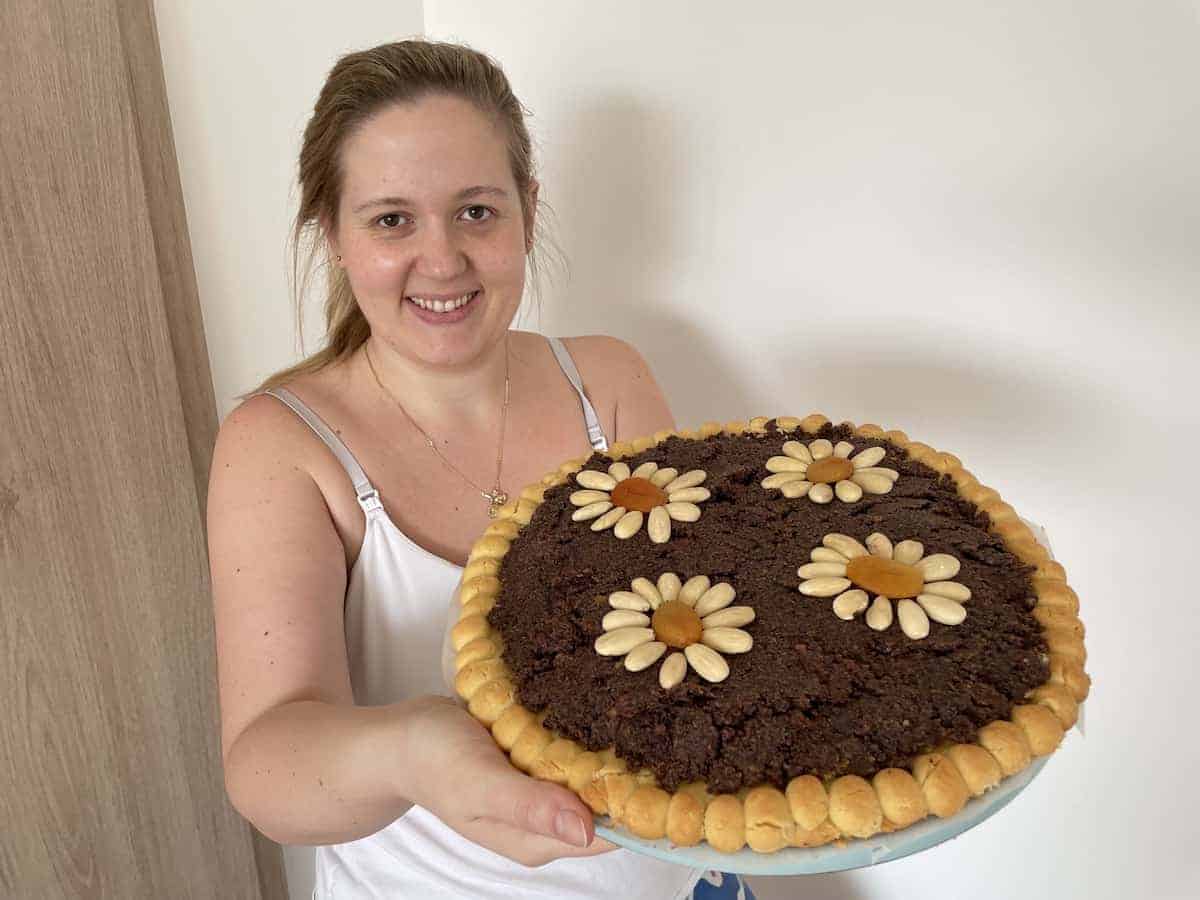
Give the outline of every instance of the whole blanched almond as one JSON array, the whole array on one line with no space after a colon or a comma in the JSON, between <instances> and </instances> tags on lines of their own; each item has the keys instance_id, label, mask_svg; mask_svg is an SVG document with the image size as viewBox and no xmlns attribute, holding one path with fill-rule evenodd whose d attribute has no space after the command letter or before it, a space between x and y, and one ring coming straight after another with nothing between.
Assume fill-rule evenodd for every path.
<instances>
[{"instance_id":1,"label":"whole blanched almond","mask_svg":"<svg viewBox=\"0 0 1200 900\"><path fill-rule=\"evenodd\" d=\"M663 663L659 672L659 682L662 689L669 690L682 682L686 674L687 666L687 660L683 652L672 652Z\"/></svg>"},{"instance_id":2,"label":"whole blanched almond","mask_svg":"<svg viewBox=\"0 0 1200 900\"><path fill-rule=\"evenodd\" d=\"M897 470L885 467L876 467L872 466L856 470L856 474L879 475L885 477L894 483L899 477L899 473Z\"/></svg>"},{"instance_id":3,"label":"whole blanched almond","mask_svg":"<svg viewBox=\"0 0 1200 900\"><path fill-rule=\"evenodd\" d=\"M802 582L799 588L800 592L807 596L816 597L833 597L851 587L851 582L848 578L826 577L822 577Z\"/></svg>"},{"instance_id":4,"label":"whole blanched almond","mask_svg":"<svg viewBox=\"0 0 1200 900\"><path fill-rule=\"evenodd\" d=\"M655 609L662 604L663 599L657 586L647 578L639 577L632 581L631 586L634 592L646 599L649 603L651 608Z\"/></svg>"},{"instance_id":5,"label":"whole blanched almond","mask_svg":"<svg viewBox=\"0 0 1200 900\"><path fill-rule=\"evenodd\" d=\"M764 489L773 490L779 489L789 482L804 480L804 475L798 471L783 471L771 475L763 479L760 484Z\"/></svg>"},{"instance_id":6,"label":"whole blanched almond","mask_svg":"<svg viewBox=\"0 0 1200 900\"><path fill-rule=\"evenodd\" d=\"M893 481L881 475L864 471L857 471L852 477L854 482L865 491L874 494L885 494L890 492L893 486Z\"/></svg>"},{"instance_id":7,"label":"whole blanched almond","mask_svg":"<svg viewBox=\"0 0 1200 900\"><path fill-rule=\"evenodd\" d=\"M702 624L706 629L727 627L732 628L738 628L755 620L755 613L752 607L746 606L730 606L703 617Z\"/></svg>"},{"instance_id":8,"label":"whole blanched almond","mask_svg":"<svg viewBox=\"0 0 1200 900\"><path fill-rule=\"evenodd\" d=\"M702 595L697 600L694 608L697 615L704 617L731 604L736 595L734 588L725 581L712 586Z\"/></svg>"},{"instance_id":9,"label":"whole blanched almond","mask_svg":"<svg viewBox=\"0 0 1200 900\"><path fill-rule=\"evenodd\" d=\"M846 591L838 595L833 604L834 613L840 618L849 621L868 607L869 599L865 591L855 589Z\"/></svg>"},{"instance_id":10,"label":"whole blanched almond","mask_svg":"<svg viewBox=\"0 0 1200 900\"><path fill-rule=\"evenodd\" d=\"M867 548L850 536L838 533L832 533L824 536L822 540L823 545L836 551L849 559L870 555Z\"/></svg>"},{"instance_id":11,"label":"whole blanched almond","mask_svg":"<svg viewBox=\"0 0 1200 900\"><path fill-rule=\"evenodd\" d=\"M813 562L798 568L797 573L801 578L807 579L823 577L833 577L842 578L846 576L847 568L845 563L833 562Z\"/></svg>"},{"instance_id":12,"label":"whole blanched almond","mask_svg":"<svg viewBox=\"0 0 1200 900\"><path fill-rule=\"evenodd\" d=\"M609 604L615 609L621 609L645 612L651 608L649 601L644 597L632 591L617 591L609 595Z\"/></svg>"},{"instance_id":13,"label":"whole blanched almond","mask_svg":"<svg viewBox=\"0 0 1200 900\"><path fill-rule=\"evenodd\" d=\"M627 510L624 507L618 506L611 509L592 522L591 530L596 531L601 531L613 526L626 514Z\"/></svg>"},{"instance_id":14,"label":"whole blanched almond","mask_svg":"<svg viewBox=\"0 0 1200 900\"><path fill-rule=\"evenodd\" d=\"M923 593L944 597L962 603L968 601L972 595L970 589L961 583L949 581L939 582L926 582L922 589Z\"/></svg>"},{"instance_id":15,"label":"whole blanched almond","mask_svg":"<svg viewBox=\"0 0 1200 900\"><path fill-rule=\"evenodd\" d=\"M626 463L618 461L609 466L608 474L618 482L626 480L631 477L631 471L629 467Z\"/></svg>"},{"instance_id":16,"label":"whole blanched almond","mask_svg":"<svg viewBox=\"0 0 1200 900\"><path fill-rule=\"evenodd\" d=\"M818 439L813 441L809 445L809 450L815 460L819 460L833 455L833 445L828 439Z\"/></svg>"},{"instance_id":17,"label":"whole blanched almond","mask_svg":"<svg viewBox=\"0 0 1200 900\"><path fill-rule=\"evenodd\" d=\"M789 499L796 499L808 496L814 486L811 482L802 479L789 481L781 486L780 490L783 496Z\"/></svg>"},{"instance_id":18,"label":"whole blanched almond","mask_svg":"<svg viewBox=\"0 0 1200 900\"><path fill-rule=\"evenodd\" d=\"M653 641L655 636L654 631L647 627L625 627L608 632L597 638L594 645L597 653L603 656L619 656L627 653L642 644Z\"/></svg>"},{"instance_id":19,"label":"whole blanched almond","mask_svg":"<svg viewBox=\"0 0 1200 900\"><path fill-rule=\"evenodd\" d=\"M863 490L860 486L849 480L843 480L836 483L834 489L835 493L839 500L846 503L854 503L861 499L863 495Z\"/></svg>"},{"instance_id":20,"label":"whole blanched almond","mask_svg":"<svg viewBox=\"0 0 1200 900\"><path fill-rule=\"evenodd\" d=\"M662 507L673 521L692 522L697 521L700 517L701 511L699 507L693 503L687 502L669 502Z\"/></svg>"},{"instance_id":21,"label":"whole blanched almond","mask_svg":"<svg viewBox=\"0 0 1200 900\"><path fill-rule=\"evenodd\" d=\"M678 477L678 471L674 468L668 467L666 468L661 468L652 475L649 480L657 487L662 488Z\"/></svg>"},{"instance_id":22,"label":"whole blanched almond","mask_svg":"<svg viewBox=\"0 0 1200 900\"><path fill-rule=\"evenodd\" d=\"M650 618L644 613L633 610L623 609L614 609L605 615L602 620L602 627L607 632L626 627L650 627Z\"/></svg>"},{"instance_id":23,"label":"whole blanched almond","mask_svg":"<svg viewBox=\"0 0 1200 900\"><path fill-rule=\"evenodd\" d=\"M658 590L664 603L676 600L682 586L679 576L672 572L665 572L660 575L657 582Z\"/></svg>"},{"instance_id":24,"label":"whole blanched almond","mask_svg":"<svg viewBox=\"0 0 1200 900\"><path fill-rule=\"evenodd\" d=\"M966 616L966 610L962 605L952 599L932 594L919 594L916 599L919 604L931 620L945 625L957 625L964 621Z\"/></svg>"},{"instance_id":25,"label":"whole blanched almond","mask_svg":"<svg viewBox=\"0 0 1200 900\"><path fill-rule=\"evenodd\" d=\"M904 540L894 546L893 559L898 562L910 565L914 564L921 559L924 553L924 547L922 543L914 540Z\"/></svg>"},{"instance_id":26,"label":"whole blanched almond","mask_svg":"<svg viewBox=\"0 0 1200 900\"><path fill-rule=\"evenodd\" d=\"M864 450L850 459L856 471L857 470L873 467L885 457L887 451L882 447L873 447Z\"/></svg>"},{"instance_id":27,"label":"whole blanched almond","mask_svg":"<svg viewBox=\"0 0 1200 900\"><path fill-rule=\"evenodd\" d=\"M813 562L836 562L844 565L849 562L849 558L838 552L830 548L822 546L815 548L811 551L810 556Z\"/></svg>"},{"instance_id":28,"label":"whole blanched almond","mask_svg":"<svg viewBox=\"0 0 1200 900\"><path fill-rule=\"evenodd\" d=\"M729 674L729 665L718 652L703 644L693 644L685 648L684 653L689 664L701 677L710 682L715 683L725 680Z\"/></svg>"},{"instance_id":29,"label":"whole blanched almond","mask_svg":"<svg viewBox=\"0 0 1200 900\"><path fill-rule=\"evenodd\" d=\"M630 538L640 530L644 519L644 515L641 511L635 510L631 510L621 517L613 527L613 535L622 540Z\"/></svg>"},{"instance_id":30,"label":"whole blanched almond","mask_svg":"<svg viewBox=\"0 0 1200 900\"><path fill-rule=\"evenodd\" d=\"M668 494L696 486L704 482L708 474L702 470L690 470L667 484L663 489Z\"/></svg>"},{"instance_id":31,"label":"whole blanched almond","mask_svg":"<svg viewBox=\"0 0 1200 900\"><path fill-rule=\"evenodd\" d=\"M789 456L773 456L768 459L766 466L768 471L776 474L789 473L803 474L807 471L809 464L800 460L795 459Z\"/></svg>"},{"instance_id":32,"label":"whole blanched almond","mask_svg":"<svg viewBox=\"0 0 1200 900\"><path fill-rule=\"evenodd\" d=\"M905 635L914 640L919 640L928 636L929 630L929 620L926 614L918 604L910 599L902 599L897 602L897 615L901 628Z\"/></svg>"},{"instance_id":33,"label":"whole blanched almond","mask_svg":"<svg viewBox=\"0 0 1200 900\"><path fill-rule=\"evenodd\" d=\"M588 521L599 517L613 508L613 504L608 500L592 503L577 509L572 515L572 521Z\"/></svg>"},{"instance_id":34,"label":"whole blanched almond","mask_svg":"<svg viewBox=\"0 0 1200 900\"><path fill-rule=\"evenodd\" d=\"M662 506L657 506L650 511L647 523L647 532L652 542L658 544L666 543L670 539L671 529L671 518L667 509Z\"/></svg>"},{"instance_id":35,"label":"whole blanched almond","mask_svg":"<svg viewBox=\"0 0 1200 900\"><path fill-rule=\"evenodd\" d=\"M701 487L690 487L688 488L672 490L668 492L668 500L672 503L681 502L696 503L706 501L712 496L708 489Z\"/></svg>"},{"instance_id":36,"label":"whole blanched almond","mask_svg":"<svg viewBox=\"0 0 1200 900\"><path fill-rule=\"evenodd\" d=\"M825 504L831 502L834 496L834 490L827 484L814 484L807 495L810 500L819 504Z\"/></svg>"},{"instance_id":37,"label":"whole blanched almond","mask_svg":"<svg viewBox=\"0 0 1200 900\"><path fill-rule=\"evenodd\" d=\"M606 492L598 490L580 490L572 493L569 498L570 503L575 506L580 507L586 506L594 503L606 501L611 501L611 496Z\"/></svg>"},{"instance_id":38,"label":"whole blanched almond","mask_svg":"<svg viewBox=\"0 0 1200 900\"><path fill-rule=\"evenodd\" d=\"M868 610L865 617L868 626L877 631L884 631L893 623L893 606L887 597L877 596Z\"/></svg>"},{"instance_id":39,"label":"whole blanched almond","mask_svg":"<svg viewBox=\"0 0 1200 900\"><path fill-rule=\"evenodd\" d=\"M594 470L585 470L580 472L576 476L576 480L582 487L602 491L611 491L616 487L617 481L612 476L602 472Z\"/></svg>"},{"instance_id":40,"label":"whole blanched almond","mask_svg":"<svg viewBox=\"0 0 1200 900\"><path fill-rule=\"evenodd\" d=\"M629 652L625 658L624 665L627 670L633 672L641 671L649 667L661 657L667 648L665 643L658 641L652 641L639 645Z\"/></svg>"},{"instance_id":41,"label":"whole blanched almond","mask_svg":"<svg viewBox=\"0 0 1200 900\"><path fill-rule=\"evenodd\" d=\"M696 575L689 579L682 587L678 596L678 600L685 603L690 606L694 607L697 600L711 587L711 581L706 575Z\"/></svg>"},{"instance_id":42,"label":"whole blanched almond","mask_svg":"<svg viewBox=\"0 0 1200 900\"><path fill-rule=\"evenodd\" d=\"M947 554L933 554L922 559L916 564L924 576L927 582L937 582L952 578L960 572L960 563L956 558Z\"/></svg>"},{"instance_id":43,"label":"whole blanched almond","mask_svg":"<svg viewBox=\"0 0 1200 900\"><path fill-rule=\"evenodd\" d=\"M718 627L716 628L705 628L701 638L702 643L714 649L724 653L741 653L748 652L753 646L752 636L747 632L739 628L727 627Z\"/></svg>"},{"instance_id":44,"label":"whole blanched almond","mask_svg":"<svg viewBox=\"0 0 1200 900\"><path fill-rule=\"evenodd\" d=\"M867 537L865 544L871 554L884 559L893 559L894 548L890 539L884 533L876 532Z\"/></svg>"},{"instance_id":45,"label":"whole blanched almond","mask_svg":"<svg viewBox=\"0 0 1200 900\"><path fill-rule=\"evenodd\" d=\"M793 440L785 443L782 448L783 453L793 458L810 464L814 461L812 455L804 444Z\"/></svg>"},{"instance_id":46,"label":"whole blanched almond","mask_svg":"<svg viewBox=\"0 0 1200 900\"><path fill-rule=\"evenodd\" d=\"M633 470L630 477L648 480L658 471L658 466L656 462L648 461L643 463Z\"/></svg>"}]
</instances>

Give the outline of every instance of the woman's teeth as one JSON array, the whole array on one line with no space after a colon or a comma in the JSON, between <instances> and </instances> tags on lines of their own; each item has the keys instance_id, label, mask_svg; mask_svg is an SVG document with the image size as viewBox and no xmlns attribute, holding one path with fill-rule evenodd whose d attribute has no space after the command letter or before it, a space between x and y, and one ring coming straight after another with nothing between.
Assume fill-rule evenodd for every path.
<instances>
[{"instance_id":1,"label":"woman's teeth","mask_svg":"<svg viewBox=\"0 0 1200 900\"><path fill-rule=\"evenodd\" d=\"M455 299L446 301L436 300L428 300L418 297L411 297L407 298L422 309L439 313L449 312L460 308L472 300L479 291L474 291Z\"/></svg>"}]
</instances>

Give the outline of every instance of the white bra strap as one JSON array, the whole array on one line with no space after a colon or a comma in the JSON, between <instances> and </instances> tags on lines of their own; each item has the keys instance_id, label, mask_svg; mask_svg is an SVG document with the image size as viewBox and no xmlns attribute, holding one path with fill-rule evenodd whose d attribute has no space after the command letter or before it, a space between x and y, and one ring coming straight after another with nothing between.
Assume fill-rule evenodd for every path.
<instances>
[{"instance_id":1,"label":"white bra strap","mask_svg":"<svg viewBox=\"0 0 1200 900\"><path fill-rule=\"evenodd\" d=\"M371 484L362 468L346 446L318 415L286 388L273 388L263 392L276 398L293 410L328 447L334 454L351 479L359 503L366 514L383 507L378 492Z\"/></svg>"},{"instance_id":2,"label":"white bra strap","mask_svg":"<svg viewBox=\"0 0 1200 900\"><path fill-rule=\"evenodd\" d=\"M573 360L562 341L558 338L547 337L549 344L564 373L578 394L582 405L589 440L594 450L603 451L608 449L608 443L597 415L583 388L581 377Z\"/></svg>"}]
</instances>

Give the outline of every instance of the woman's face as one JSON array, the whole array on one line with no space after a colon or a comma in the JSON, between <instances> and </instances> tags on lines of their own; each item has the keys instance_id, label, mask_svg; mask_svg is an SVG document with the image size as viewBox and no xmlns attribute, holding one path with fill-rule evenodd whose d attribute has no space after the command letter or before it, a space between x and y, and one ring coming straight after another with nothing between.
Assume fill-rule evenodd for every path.
<instances>
[{"instance_id":1,"label":"woman's face","mask_svg":"<svg viewBox=\"0 0 1200 900\"><path fill-rule=\"evenodd\" d=\"M346 142L342 151L343 183L336 230L327 233L333 254L339 256L373 335L413 362L451 368L470 363L503 335L521 303L527 246L533 222L525 223L503 136L469 101L441 95L387 108L367 121ZM536 202L536 182L532 188L530 210Z\"/></svg>"}]
</instances>

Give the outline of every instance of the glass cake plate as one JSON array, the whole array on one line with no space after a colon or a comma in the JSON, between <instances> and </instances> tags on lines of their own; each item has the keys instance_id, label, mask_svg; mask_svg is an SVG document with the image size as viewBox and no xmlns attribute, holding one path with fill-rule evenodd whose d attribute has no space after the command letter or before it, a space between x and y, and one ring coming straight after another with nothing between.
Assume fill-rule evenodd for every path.
<instances>
[{"instance_id":1,"label":"glass cake plate","mask_svg":"<svg viewBox=\"0 0 1200 900\"><path fill-rule=\"evenodd\" d=\"M849 839L840 847L836 843L814 848L788 848L769 854L758 853L747 848L733 854L716 851L705 844L690 847L676 846L666 839L644 840L610 823L606 816L596 818L595 833L613 843L640 853L684 866L748 875L791 875L829 873L876 865L908 856L936 846L978 825L1005 806L1032 781L1051 757L1045 756L1034 760L1025 770L1004 780L995 788L969 801L959 813L945 819L930 817L902 830L865 839Z\"/></svg>"},{"instance_id":2,"label":"glass cake plate","mask_svg":"<svg viewBox=\"0 0 1200 900\"><path fill-rule=\"evenodd\" d=\"M705 844L689 847L678 846L665 839L648 840L637 837L604 817L595 818L595 833L613 843L642 854L685 866L748 875L792 875L828 873L871 866L899 859L926 850L951 839L980 824L1012 801L1039 774L1051 757L1036 758L1021 772L1004 779L998 786L971 800L956 815L943 819L932 816L899 831L879 834L865 839L851 839L815 848L788 848L769 854L758 853L748 848L732 854L719 852ZM1038 540L1052 553L1044 529L1024 519Z\"/></svg>"}]
</instances>

